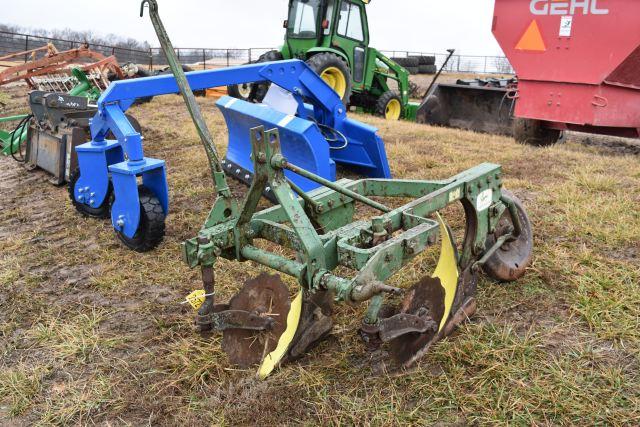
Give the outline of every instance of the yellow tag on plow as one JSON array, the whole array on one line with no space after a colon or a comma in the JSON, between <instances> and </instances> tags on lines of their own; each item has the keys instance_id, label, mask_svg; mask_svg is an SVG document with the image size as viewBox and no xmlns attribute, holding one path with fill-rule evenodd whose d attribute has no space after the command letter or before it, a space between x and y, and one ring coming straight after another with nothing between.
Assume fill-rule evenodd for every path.
<instances>
[{"instance_id":1,"label":"yellow tag on plow","mask_svg":"<svg viewBox=\"0 0 640 427\"><path fill-rule=\"evenodd\" d=\"M459 275L456 255L451 236L445 223L438 212L437 217L440 224L440 231L442 244L440 258L435 271L432 277L439 278L445 291L445 311L440 324L439 331L441 331L448 320L456 293Z\"/></svg>"},{"instance_id":2,"label":"yellow tag on plow","mask_svg":"<svg viewBox=\"0 0 640 427\"><path fill-rule=\"evenodd\" d=\"M283 358L288 350L291 343L296 333L300 320L303 297L303 293L301 290L292 302L290 310L287 316L287 327L283 334L280 337L277 346L274 351L268 354L263 361L258 371L258 378L262 380L266 379L273 371Z\"/></svg>"},{"instance_id":3,"label":"yellow tag on plow","mask_svg":"<svg viewBox=\"0 0 640 427\"><path fill-rule=\"evenodd\" d=\"M205 297L206 294L204 290L197 290L189 294L186 298L186 302L187 302L192 306L194 310L199 310L200 308L204 303L206 298Z\"/></svg>"}]
</instances>

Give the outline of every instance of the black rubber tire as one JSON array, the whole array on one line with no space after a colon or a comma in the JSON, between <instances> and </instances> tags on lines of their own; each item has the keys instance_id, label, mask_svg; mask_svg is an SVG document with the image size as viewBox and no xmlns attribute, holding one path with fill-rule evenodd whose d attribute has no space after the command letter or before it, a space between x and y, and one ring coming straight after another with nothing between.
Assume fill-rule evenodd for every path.
<instances>
[{"instance_id":1,"label":"black rubber tire","mask_svg":"<svg viewBox=\"0 0 640 427\"><path fill-rule=\"evenodd\" d=\"M437 67L434 65L422 65L420 66L419 67L419 73L422 74L436 74L438 70L437 71Z\"/></svg>"},{"instance_id":2,"label":"black rubber tire","mask_svg":"<svg viewBox=\"0 0 640 427\"><path fill-rule=\"evenodd\" d=\"M106 219L110 217L110 211L114 196L113 187L110 180L109 183L106 197L102 205L97 208L90 207L85 204L77 202L74 196L75 190L75 186L81 176L79 167L71 172L68 185L68 193L74 207L79 213L86 217L101 219Z\"/></svg>"},{"instance_id":3,"label":"black rubber tire","mask_svg":"<svg viewBox=\"0 0 640 427\"><path fill-rule=\"evenodd\" d=\"M344 96L342 98L342 102L346 105L348 105L352 94L352 81L351 72L347 63L340 57L334 54L325 52L325 53L316 54L307 60L307 64L319 75L321 75L323 71L330 67L338 68L345 78L346 84L346 88Z\"/></svg>"},{"instance_id":4,"label":"black rubber tire","mask_svg":"<svg viewBox=\"0 0 640 427\"><path fill-rule=\"evenodd\" d=\"M418 56L420 66L434 65L436 60L436 57L434 56Z\"/></svg>"},{"instance_id":5,"label":"black rubber tire","mask_svg":"<svg viewBox=\"0 0 640 427\"><path fill-rule=\"evenodd\" d=\"M420 74L420 71L418 66L414 67L405 67L409 72L412 75L416 75Z\"/></svg>"},{"instance_id":6,"label":"black rubber tire","mask_svg":"<svg viewBox=\"0 0 640 427\"><path fill-rule=\"evenodd\" d=\"M270 86L270 82L266 82L257 82L252 85L252 90L249 99L250 102L261 103L266 95ZM271 50L263 54L259 57L255 63L260 63L269 62L280 61L284 59L280 51L275 50Z\"/></svg>"},{"instance_id":7,"label":"black rubber tire","mask_svg":"<svg viewBox=\"0 0 640 427\"><path fill-rule=\"evenodd\" d=\"M386 118L386 111L388 104L393 100L397 100L402 106L402 100L400 95L398 92L390 90L386 92L377 100L375 110L376 115ZM403 112L401 111L399 119L403 118Z\"/></svg>"},{"instance_id":8,"label":"black rubber tire","mask_svg":"<svg viewBox=\"0 0 640 427\"><path fill-rule=\"evenodd\" d=\"M401 57L399 58L392 58L393 61L402 66L406 68L413 67L419 67L419 58L415 57Z\"/></svg>"},{"instance_id":9,"label":"black rubber tire","mask_svg":"<svg viewBox=\"0 0 640 427\"><path fill-rule=\"evenodd\" d=\"M245 101L249 102L251 99L252 83L248 83L243 85L227 85L227 92L229 96ZM243 96L241 90L246 90L249 89L249 93L245 96Z\"/></svg>"},{"instance_id":10,"label":"black rubber tire","mask_svg":"<svg viewBox=\"0 0 640 427\"><path fill-rule=\"evenodd\" d=\"M141 253L150 251L156 248L163 240L165 233L165 214L159 200L151 190L141 185L138 187L140 203L140 224L133 238L129 238L116 229L116 234L121 242L130 249Z\"/></svg>"},{"instance_id":11,"label":"black rubber tire","mask_svg":"<svg viewBox=\"0 0 640 427\"><path fill-rule=\"evenodd\" d=\"M517 209L522 230L521 234L516 241L506 243L491 256L483 266L483 269L487 275L495 280L502 282L512 282L522 277L533 260L533 238L531 222L521 201L507 190L503 190L503 193L514 201ZM507 209L501 218L496 231L492 234L488 235L485 245L486 250L492 247L499 237L504 234L504 227L512 223L511 215Z\"/></svg>"},{"instance_id":12,"label":"black rubber tire","mask_svg":"<svg viewBox=\"0 0 640 427\"><path fill-rule=\"evenodd\" d=\"M158 75L165 75L172 74L170 67L167 67L156 74ZM186 73L190 72L195 71L194 69L186 65L181 65L183 72ZM193 92L195 96L200 96L204 97L206 94L206 90L197 90Z\"/></svg>"},{"instance_id":13,"label":"black rubber tire","mask_svg":"<svg viewBox=\"0 0 640 427\"><path fill-rule=\"evenodd\" d=\"M540 121L536 120L519 118L515 118L513 122L513 133L514 137L518 143L535 146L542 147L555 145L562 138L562 133L560 130L552 129L545 127Z\"/></svg>"}]
</instances>

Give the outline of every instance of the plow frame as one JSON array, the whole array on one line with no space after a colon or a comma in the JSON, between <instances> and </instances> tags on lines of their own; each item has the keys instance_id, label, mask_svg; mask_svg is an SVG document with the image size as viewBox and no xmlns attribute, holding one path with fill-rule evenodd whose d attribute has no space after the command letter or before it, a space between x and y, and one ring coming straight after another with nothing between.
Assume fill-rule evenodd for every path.
<instances>
[{"instance_id":1,"label":"plow frame","mask_svg":"<svg viewBox=\"0 0 640 427\"><path fill-rule=\"evenodd\" d=\"M516 221L514 229L489 248L485 247L487 235L495 230L498 221L506 209L515 209L513 201L502 193L501 167L497 165L484 163L446 180L428 181L366 179L356 181L344 180L334 184L307 172L307 176L326 186L308 194L301 192L294 198L295 187L290 186L283 174L283 170L303 171L287 162L280 152L278 131L256 128L252 130L256 176L238 214L223 208L227 201L219 197L198 237L183 242L183 258L190 267L201 267L208 308L214 306L213 268L218 258L241 261L252 261L296 278L302 287L310 292L329 291L335 295L335 300L353 303L371 300L365 322L375 325L386 293L399 293L399 289L388 286L385 282L411 260L437 242L439 222L428 217L451 204L461 202L464 208L467 226L462 250L456 261L461 272L470 269L475 273L487 258L507 240L518 236L520 227ZM279 254L258 248L253 242L259 238L296 251L296 260L290 260ZM280 204L264 211L255 212L265 186L270 186ZM356 201L364 204L383 213L369 220L353 222ZM414 200L394 210L371 199L372 196L394 198L414 198ZM343 278L332 273L340 266L359 271L354 278Z\"/></svg>"}]
</instances>

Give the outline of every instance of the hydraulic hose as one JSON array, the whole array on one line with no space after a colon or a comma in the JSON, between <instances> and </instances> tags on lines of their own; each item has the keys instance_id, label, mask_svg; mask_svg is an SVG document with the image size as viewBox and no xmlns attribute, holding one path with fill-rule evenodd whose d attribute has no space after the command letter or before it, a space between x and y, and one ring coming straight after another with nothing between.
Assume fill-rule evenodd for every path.
<instances>
[{"instance_id":1,"label":"hydraulic hose","mask_svg":"<svg viewBox=\"0 0 640 427\"><path fill-rule=\"evenodd\" d=\"M23 131L33 117L33 114L29 114L21 120L15 129L11 134L9 145L12 158L16 161L20 163L26 163L26 158L22 155L21 150L22 141L21 140ZM17 149L14 151L13 149L14 143L17 143ZM18 156L15 156L17 152Z\"/></svg>"}]
</instances>

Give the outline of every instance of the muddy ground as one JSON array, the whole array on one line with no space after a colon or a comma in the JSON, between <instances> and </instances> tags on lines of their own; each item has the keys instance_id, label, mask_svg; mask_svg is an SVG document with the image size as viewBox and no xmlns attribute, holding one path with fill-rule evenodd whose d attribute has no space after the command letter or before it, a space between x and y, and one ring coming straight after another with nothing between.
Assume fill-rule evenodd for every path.
<instances>
[{"instance_id":1,"label":"muddy ground","mask_svg":"<svg viewBox=\"0 0 640 427\"><path fill-rule=\"evenodd\" d=\"M53 187L42 172L28 172L10 158L0 158L0 425L55 424L146 425L353 424L357 425L578 424L638 425L640 421L640 160L627 148L636 142L573 134L564 145L541 149L518 145L512 139L356 116L378 128L386 143L392 171L399 178L444 178L484 161L503 164L507 186L527 205L535 233L535 260L524 279L506 286L481 278L478 313L455 334L434 348L411 373L393 377L372 377L365 364L365 350L356 333L364 307L338 306L333 334L302 360L283 367L265 382L256 381L252 370L239 370L230 365L221 350L219 336L202 336L193 329L193 311L180 301L200 284L200 276L180 260L179 243L196 235L213 200L204 154L179 97L167 96L131 110L143 126L147 155L167 160L172 210L164 243L153 253L137 254L124 249L115 238L109 222L82 218L73 209L65 188ZM221 261L217 269L219 300L227 300L246 280L264 270L256 265ZM221 152L226 147L226 128L211 99L200 99ZM407 288L430 270L431 260L422 258L394 277L392 284ZM0 98L1 115L24 111L24 89L12 89Z\"/></svg>"}]
</instances>

